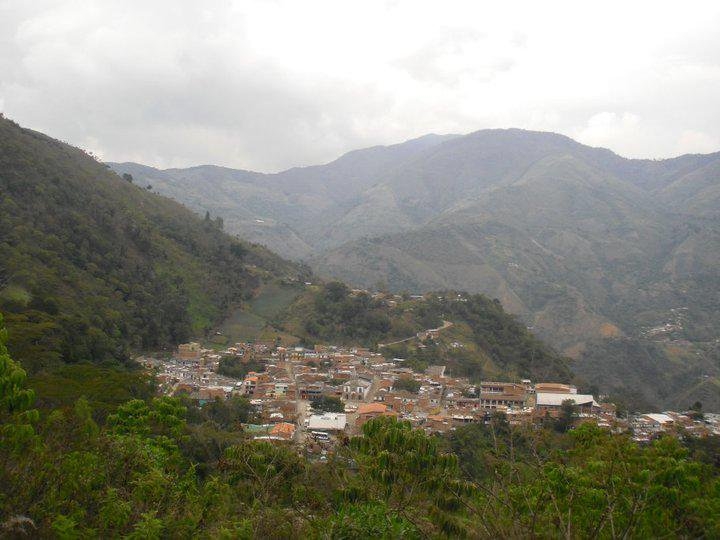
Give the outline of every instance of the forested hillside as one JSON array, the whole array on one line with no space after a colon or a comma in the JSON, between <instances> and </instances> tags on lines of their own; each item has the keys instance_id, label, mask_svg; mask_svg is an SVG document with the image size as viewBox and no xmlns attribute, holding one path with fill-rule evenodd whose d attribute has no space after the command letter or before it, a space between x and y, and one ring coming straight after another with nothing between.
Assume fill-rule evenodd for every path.
<instances>
[{"instance_id":1,"label":"forested hillside","mask_svg":"<svg viewBox=\"0 0 720 540\"><path fill-rule=\"evenodd\" d=\"M420 299L381 294L374 298L362 291L352 291L341 282L332 282L311 289L299 297L277 318L277 327L301 337L306 344L323 343L362 345L375 348L387 356L405 359L407 366L422 371L433 363L447 365L450 374L475 380L502 378L512 379L529 378L534 380L567 382L573 378L568 361L535 337L515 318L505 312L500 304L482 295L469 295L452 291L428 294ZM430 339L413 337L428 330L442 328Z\"/></svg>"},{"instance_id":2,"label":"forested hillside","mask_svg":"<svg viewBox=\"0 0 720 540\"><path fill-rule=\"evenodd\" d=\"M148 186L131 183L78 149L0 118L0 309L5 315L11 352L31 372L65 362L125 363L130 350L161 349L198 335L219 321L229 308L250 299L263 282L297 277L303 270L260 247L235 239L223 232L222 219L202 219L175 202L152 193Z\"/></svg>"}]
</instances>

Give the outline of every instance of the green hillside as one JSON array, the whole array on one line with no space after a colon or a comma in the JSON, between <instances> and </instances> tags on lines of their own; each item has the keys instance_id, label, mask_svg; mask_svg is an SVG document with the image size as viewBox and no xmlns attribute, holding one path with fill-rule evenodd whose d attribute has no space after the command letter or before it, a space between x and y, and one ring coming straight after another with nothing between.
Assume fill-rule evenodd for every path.
<instances>
[{"instance_id":1,"label":"green hillside","mask_svg":"<svg viewBox=\"0 0 720 540\"><path fill-rule=\"evenodd\" d=\"M568 382L572 378L569 362L535 337L515 318L505 312L500 304L482 295L471 295L450 291L428 294L421 298L398 297L383 294L373 297L364 292L353 292L340 282L331 282L308 290L279 315L275 323L278 328L302 338L305 343L364 345L378 350L387 356L404 358L409 366L421 371L433 364L446 365L450 374L478 381L484 378L502 378ZM431 340L424 336L418 338L416 334L442 327Z\"/></svg>"},{"instance_id":2,"label":"green hillside","mask_svg":"<svg viewBox=\"0 0 720 540\"><path fill-rule=\"evenodd\" d=\"M32 372L64 362L126 362L130 351L168 347L204 332L224 317L228 310L249 301L263 284L296 277L304 271L261 247L237 240L223 232L221 219L204 220L182 206L122 178L80 150L21 127L8 120L0 118L0 311L4 312L9 334L9 350Z\"/></svg>"}]
</instances>

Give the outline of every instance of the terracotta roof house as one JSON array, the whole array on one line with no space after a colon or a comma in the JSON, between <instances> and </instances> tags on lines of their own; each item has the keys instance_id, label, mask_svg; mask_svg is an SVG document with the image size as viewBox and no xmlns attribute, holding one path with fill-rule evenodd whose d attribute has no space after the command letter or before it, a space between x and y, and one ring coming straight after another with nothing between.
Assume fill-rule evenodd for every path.
<instances>
[{"instance_id":1,"label":"terracotta roof house","mask_svg":"<svg viewBox=\"0 0 720 540\"><path fill-rule=\"evenodd\" d=\"M296 429L295 425L290 423L285 422L281 422L274 425L272 429L269 431L269 435L285 440L291 440L293 437Z\"/></svg>"}]
</instances>

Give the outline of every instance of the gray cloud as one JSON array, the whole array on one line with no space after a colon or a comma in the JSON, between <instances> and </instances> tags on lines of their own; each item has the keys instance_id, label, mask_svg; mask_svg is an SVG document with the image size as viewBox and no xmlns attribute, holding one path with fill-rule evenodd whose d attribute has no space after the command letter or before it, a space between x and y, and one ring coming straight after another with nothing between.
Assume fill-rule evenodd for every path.
<instances>
[{"instance_id":1,"label":"gray cloud","mask_svg":"<svg viewBox=\"0 0 720 540\"><path fill-rule=\"evenodd\" d=\"M649 21L643 9L630 10L604 3L589 15L570 4L563 7L563 18L531 3L488 11L470 1L443 8L431 2L282 2L102 1L92 2L0 0L0 110L18 122L96 152L107 160L131 160L164 167L208 163L268 171L327 161L352 148L396 142L429 132L466 132L487 127L520 127L560 131L589 144L607 146L624 155L656 157L720 149L720 34L720 9L708 2L678 15L677 4L655 5Z\"/></svg>"}]
</instances>

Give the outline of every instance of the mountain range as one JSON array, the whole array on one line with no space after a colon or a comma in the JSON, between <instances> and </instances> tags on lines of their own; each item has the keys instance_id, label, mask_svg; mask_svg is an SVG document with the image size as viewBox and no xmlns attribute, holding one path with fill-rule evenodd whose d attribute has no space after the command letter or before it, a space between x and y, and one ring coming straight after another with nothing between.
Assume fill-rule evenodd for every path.
<instances>
[{"instance_id":1,"label":"mountain range","mask_svg":"<svg viewBox=\"0 0 720 540\"><path fill-rule=\"evenodd\" d=\"M606 149L588 147L562 135L513 129L480 131L466 135L430 135L395 145L353 151L330 163L268 174L210 166L161 170L132 163L110 163L111 168L200 212L223 217L226 230L268 247L291 259L306 261L320 275L343 279L358 286L415 292L449 288L483 293L496 298L542 337L575 360L574 369L603 389L634 402L668 407L695 398L720 404L718 333L720 326L720 153L655 160L626 159Z\"/></svg>"},{"instance_id":2,"label":"mountain range","mask_svg":"<svg viewBox=\"0 0 720 540\"><path fill-rule=\"evenodd\" d=\"M117 391L133 393L138 387L132 357L148 352L156 354L190 339L218 349L239 341L258 340L275 341L286 345L341 344L374 347L387 342L386 354L402 354L421 371L437 360L447 364L449 372L479 380L483 377L531 378L567 382L576 379L564 358L503 310L501 304L481 295L428 295L419 299L399 296L375 297L354 291L343 283L318 281L306 266L286 260L263 247L226 234L222 218L196 215L185 207L112 170L83 151L0 117L0 313L7 327L0 336L14 356L54 400L78 399L96 378L133 381ZM419 332L444 325L445 331L429 349L414 338ZM69 372L77 375L83 382L67 380Z\"/></svg>"}]
</instances>

